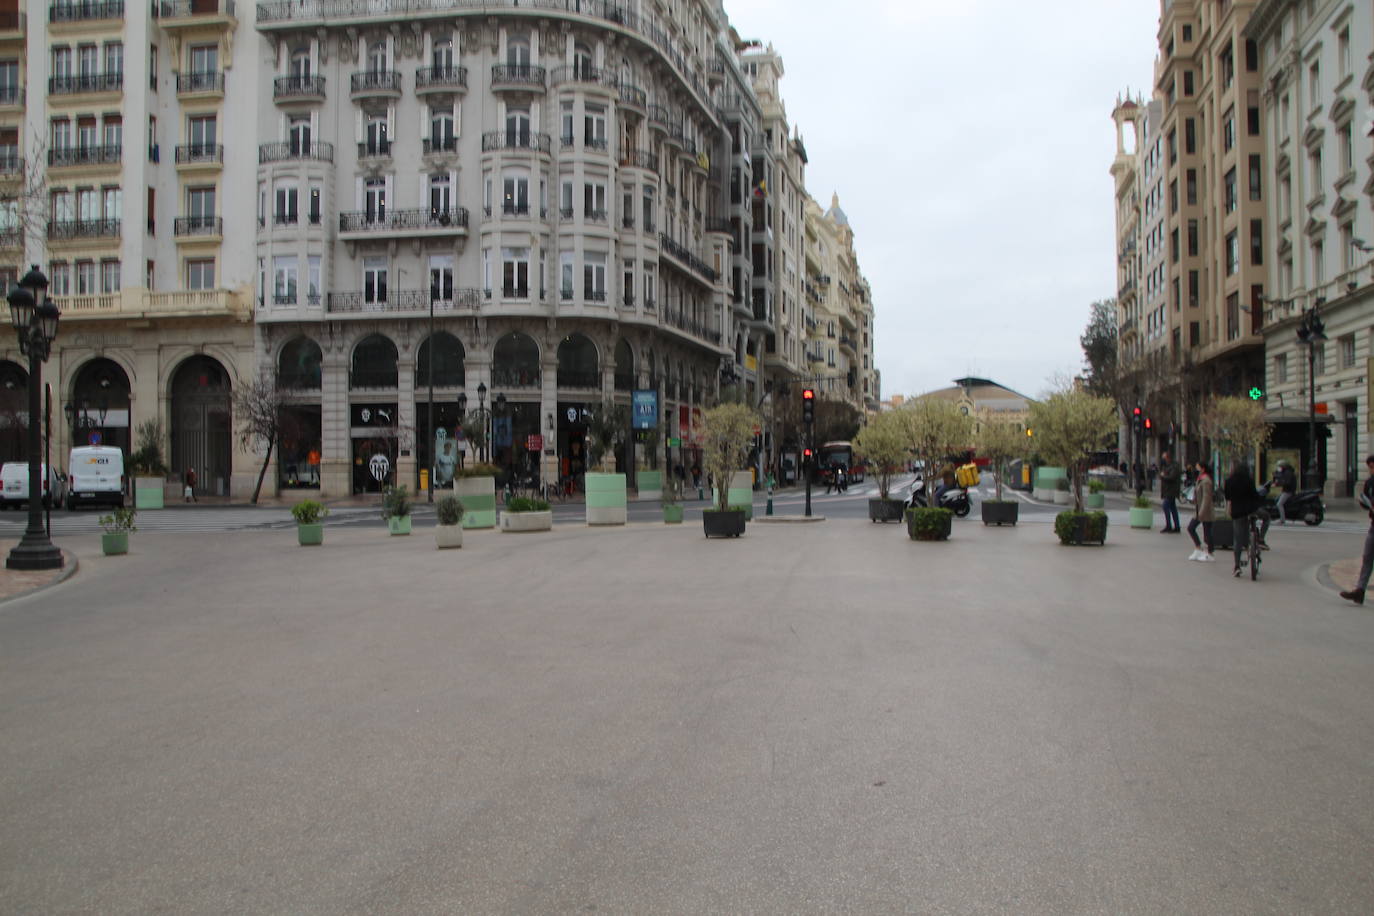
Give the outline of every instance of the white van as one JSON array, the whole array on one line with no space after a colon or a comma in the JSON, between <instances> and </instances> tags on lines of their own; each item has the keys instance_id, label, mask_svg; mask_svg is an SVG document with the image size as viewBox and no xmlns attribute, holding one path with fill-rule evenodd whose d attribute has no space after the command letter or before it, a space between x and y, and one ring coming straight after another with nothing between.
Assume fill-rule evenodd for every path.
<instances>
[{"instance_id":1,"label":"white van","mask_svg":"<svg viewBox=\"0 0 1374 916\"><path fill-rule=\"evenodd\" d=\"M23 509L27 506L29 495L29 462L6 462L0 469L0 507L7 508L14 507ZM44 481L43 504L49 507L55 501L59 506L64 495L59 475L45 464L41 464L40 474Z\"/></svg>"},{"instance_id":2,"label":"white van","mask_svg":"<svg viewBox=\"0 0 1374 916\"><path fill-rule=\"evenodd\" d=\"M66 499L68 509L73 510L80 505L114 505L122 508L125 503L124 457L121 448L108 446L73 447L70 454Z\"/></svg>"}]
</instances>

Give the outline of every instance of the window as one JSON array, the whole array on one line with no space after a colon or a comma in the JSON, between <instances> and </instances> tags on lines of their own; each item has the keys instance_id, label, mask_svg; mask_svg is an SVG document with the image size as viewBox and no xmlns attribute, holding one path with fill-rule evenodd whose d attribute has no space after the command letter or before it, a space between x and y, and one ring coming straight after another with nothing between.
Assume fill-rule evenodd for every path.
<instances>
[{"instance_id":1,"label":"window","mask_svg":"<svg viewBox=\"0 0 1374 916\"><path fill-rule=\"evenodd\" d=\"M1354 157L1352 137L1352 125L1348 122L1337 129L1337 141L1340 171L1343 176L1351 173L1354 168Z\"/></svg>"},{"instance_id":2,"label":"window","mask_svg":"<svg viewBox=\"0 0 1374 916\"><path fill-rule=\"evenodd\" d=\"M291 156L307 156L311 155L312 126L310 117L306 115L295 115L290 117L288 128L288 139Z\"/></svg>"},{"instance_id":3,"label":"window","mask_svg":"<svg viewBox=\"0 0 1374 916\"><path fill-rule=\"evenodd\" d=\"M366 221L370 223L385 220L386 216L386 180L382 178L367 178L364 183L364 208Z\"/></svg>"},{"instance_id":4,"label":"window","mask_svg":"<svg viewBox=\"0 0 1374 916\"><path fill-rule=\"evenodd\" d=\"M1310 351L1313 364L1313 369L1314 375L1319 376L1326 374L1326 348L1324 344L1319 343L1312 346Z\"/></svg>"},{"instance_id":5,"label":"window","mask_svg":"<svg viewBox=\"0 0 1374 916\"><path fill-rule=\"evenodd\" d=\"M75 264L75 294L79 296L84 295L93 295L97 293L96 280L96 266L94 261L88 260L77 260Z\"/></svg>"},{"instance_id":6,"label":"window","mask_svg":"<svg viewBox=\"0 0 1374 916\"><path fill-rule=\"evenodd\" d=\"M1290 132L1290 102L1288 94L1281 97L1280 106L1279 129L1282 139L1288 139Z\"/></svg>"},{"instance_id":7,"label":"window","mask_svg":"<svg viewBox=\"0 0 1374 916\"><path fill-rule=\"evenodd\" d=\"M1344 27L1338 35L1337 61L1339 78L1343 79L1351 74L1350 44L1350 34L1349 27Z\"/></svg>"},{"instance_id":8,"label":"window","mask_svg":"<svg viewBox=\"0 0 1374 916\"><path fill-rule=\"evenodd\" d=\"M445 106L430 107L430 139L431 149L449 151L456 149L456 143L454 107L451 103Z\"/></svg>"},{"instance_id":9,"label":"window","mask_svg":"<svg viewBox=\"0 0 1374 916\"><path fill-rule=\"evenodd\" d=\"M1229 213L1234 212L1238 205L1238 194L1236 169L1234 167L1227 171L1224 177L1224 190L1225 212Z\"/></svg>"},{"instance_id":10,"label":"window","mask_svg":"<svg viewBox=\"0 0 1374 916\"><path fill-rule=\"evenodd\" d=\"M306 50L297 50L292 53L289 66L289 75L295 80L298 85L307 82L312 76L312 62L310 52Z\"/></svg>"},{"instance_id":11,"label":"window","mask_svg":"<svg viewBox=\"0 0 1374 916\"><path fill-rule=\"evenodd\" d=\"M1179 246L1179 239L1178 228L1171 230L1170 239L1170 257L1172 262L1177 263L1180 257Z\"/></svg>"},{"instance_id":12,"label":"window","mask_svg":"<svg viewBox=\"0 0 1374 916\"><path fill-rule=\"evenodd\" d=\"M365 136L365 155L389 155L388 125L386 115L370 115L366 123Z\"/></svg>"},{"instance_id":13,"label":"window","mask_svg":"<svg viewBox=\"0 0 1374 916\"><path fill-rule=\"evenodd\" d=\"M657 296L657 264L646 261L641 263L644 280L644 299L646 308L652 309L656 306Z\"/></svg>"},{"instance_id":14,"label":"window","mask_svg":"<svg viewBox=\"0 0 1374 916\"><path fill-rule=\"evenodd\" d=\"M528 109L510 109L507 113L505 121L506 139L506 147L525 148L530 147L530 115Z\"/></svg>"},{"instance_id":15,"label":"window","mask_svg":"<svg viewBox=\"0 0 1374 916\"><path fill-rule=\"evenodd\" d=\"M218 58L218 45L214 44L198 45L190 47L190 72L197 75L214 74L219 71Z\"/></svg>"},{"instance_id":16,"label":"window","mask_svg":"<svg viewBox=\"0 0 1374 916\"><path fill-rule=\"evenodd\" d=\"M101 261L101 292L106 294L119 292L121 288L121 262L116 259L107 259Z\"/></svg>"},{"instance_id":17,"label":"window","mask_svg":"<svg viewBox=\"0 0 1374 916\"><path fill-rule=\"evenodd\" d=\"M1291 218L1292 190L1291 176L1285 174L1280 180L1279 209L1280 217L1284 222L1288 222Z\"/></svg>"},{"instance_id":18,"label":"window","mask_svg":"<svg viewBox=\"0 0 1374 916\"><path fill-rule=\"evenodd\" d=\"M643 185L643 230L647 233L653 233L655 229L654 215L655 211L654 187L650 185Z\"/></svg>"},{"instance_id":19,"label":"window","mask_svg":"<svg viewBox=\"0 0 1374 916\"><path fill-rule=\"evenodd\" d=\"M1223 88L1229 88L1232 84L1234 80L1234 62L1232 49L1229 45L1221 54L1218 61L1218 67L1220 74Z\"/></svg>"},{"instance_id":20,"label":"window","mask_svg":"<svg viewBox=\"0 0 1374 916\"><path fill-rule=\"evenodd\" d=\"M1184 43L1192 41L1192 27L1189 23L1182 26L1182 39Z\"/></svg>"},{"instance_id":21,"label":"window","mask_svg":"<svg viewBox=\"0 0 1374 916\"><path fill-rule=\"evenodd\" d=\"M214 290L214 258L204 258L199 260L185 262L185 287L189 290Z\"/></svg>"},{"instance_id":22,"label":"window","mask_svg":"<svg viewBox=\"0 0 1374 916\"><path fill-rule=\"evenodd\" d=\"M1252 219L1250 223L1250 263L1257 266L1263 264L1263 247L1262 220Z\"/></svg>"},{"instance_id":23,"label":"window","mask_svg":"<svg viewBox=\"0 0 1374 916\"><path fill-rule=\"evenodd\" d=\"M1259 67L1258 60L1258 51L1257 42L1248 39L1245 43L1245 63L1247 72L1257 72Z\"/></svg>"},{"instance_id":24,"label":"window","mask_svg":"<svg viewBox=\"0 0 1374 916\"><path fill-rule=\"evenodd\" d=\"M385 41L376 41L369 46L367 56L367 72L375 74L388 70L388 60L387 45Z\"/></svg>"},{"instance_id":25,"label":"window","mask_svg":"<svg viewBox=\"0 0 1374 916\"><path fill-rule=\"evenodd\" d=\"M95 77L99 70L99 50L95 44L79 45L77 55L77 67L78 75L82 77Z\"/></svg>"},{"instance_id":26,"label":"window","mask_svg":"<svg viewBox=\"0 0 1374 916\"><path fill-rule=\"evenodd\" d=\"M298 284L298 257L294 255L276 255L273 259L273 300L275 305L293 305L297 304Z\"/></svg>"},{"instance_id":27,"label":"window","mask_svg":"<svg viewBox=\"0 0 1374 916\"><path fill-rule=\"evenodd\" d=\"M1239 337L1241 333L1239 301L1238 293L1231 293L1226 300L1226 323L1228 340L1233 340Z\"/></svg>"},{"instance_id":28,"label":"window","mask_svg":"<svg viewBox=\"0 0 1374 916\"><path fill-rule=\"evenodd\" d=\"M308 271L307 304L317 307L322 301L321 266L322 259L320 255L309 255L307 261Z\"/></svg>"},{"instance_id":29,"label":"window","mask_svg":"<svg viewBox=\"0 0 1374 916\"><path fill-rule=\"evenodd\" d=\"M99 206L99 199L94 188L79 188L76 193L77 211L77 218L83 222L91 222L100 219Z\"/></svg>"},{"instance_id":30,"label":"window","mask_svg":"<svg viewBox=\"0 0 1374 916\"><path fill-rule=\"evenodd\" d=\"M275 190L275 199L274 222L278 225L295 225L298 221L298 188L293 184L278 184Z\"/></svg>"},{"instance_id":31,"label":"window","mask_svg":"<svg viewBox=\"0 0 1374 916\"><path fill-rule=\"evenodd\" d=\"M62 118L51 121L51 145L54 150L70 150L73 144L71 123L68 119Z\"/></svg>"},{"instance_id":32,"label":"window","mask_svg":"<svg viewBox=\"0 0 1374 916\"><path fill-rule=\"evenodd\" d=\"M67 47L55 47L52 51L52 75L59 80L66 80L72 75L73 69L72 64L73 58L71 49Z\"/></svg>"},{"instance_id":33,"label":"window","mask_svg":"<svg viewBox=\"0 0 1374 916\"><path fill-rule=\"evenodd\" d=\"M527 215L529 211L529 179L528 174L521 171L513 171L503 176L503 194L502 205L503 213L510 215ZM569 192L567 203L569 210L572 204Z\"/></svg>"},{"instance_id":34,"label":"window","mask_svg":"<svg viewBox=\"0 0 1374 916\"><path fill-rule=\"evenodd\" d=\"M1199 247L1199 225L1197 220L1190 219L1187 223L1187 252L1190 257L1194 257L1198 255Z\"/></svg>"},{"instance_id":35,"label":"window","mask_svg":"<svg viewBox=\"0 0 1374 916\"><path fill-rule=\"evenodd\" d=\"M157 45L150 45L149 62L149 73L150 89L155 92L157 91L158 53Z\"/></svg>"},{"instance_id":36,"label":"window","mask_svg":"<svg viewBox=\"0 0 1374 916\"><path fill-rule=\"evenodd\" d=\"M560 299L569 300L573 299L574 283L574 270L573 251L560 251Z\"/></svg>"},{"instance_id":37,"label":"window","mask_svg":"<svg viewBox=\"0 0 1374 916\"><path fill-rule=\"evenodd\" d=\"M1262 176L1261 155L1255 154L1248 157L1248 192L1250 201L1260 201L1262 192Z\"/></svg>"},{"instance_id":38,"label":"window","mask_svg":"<svg viewBox=\"0 0 1374 916\"><path fill-rule=\"evenodd\" d=\"M1167 137L1167 141L1168 159L1170 164L1175 164L1177 160L1177 139L1175 130L1171 130Z\"/></svg>"},{"instance_id":39,"label":"window","mask_svg":"<svg viewBox=\"0 0 1374 916\"><path fill-rule=\"evenodd\" d=\"M1186 202L1190 205L1196 205L1198 201L1197 188L1197 171L1194 169L1188 169L1186 173Z\"/></svg>"},{"instance_id":40,"label":"window","mask_svg":"<svg viewBox=\"0 0 1374 916\"><path fill-rule=\"evenodd\" d=\"M604 183L584 183L584 217L589 220L606 221L608 212L607 188Z\"/></svg>"},{"instance_id":41,"label":"window","mask_svg":"<svg viewBox=\"0 0 1374 916\"><path fill-rule=\"evenodd\" d=\"M1318 238L1312 242L1311 247L1312 269L1312 280L1314 286L1319 286L1325 283L1324 270L1324 243L1322 239Z\"/></svg>"},{"instance_id":42,"label":"window","mask_svg":"<svg viewBox=\"0 0 1374 916\"><path fill-rule=\"evenodd\" d=\"M573 103L566 101L561 104L560 114L561 112L561 142L563 146L571 146L574 142L574 120Z\"/></svg>"},{"instance_id":43,"label":"window","mask_svg":"<svg viewBox=\"0 0 1374 916\"><path fill-rule=\"evenodd\" d=\"M1277 383L1287 383L1289 379L1288 353L1279 353L1274 358L1275 376Z\"/></svg>"},{"instance_id":44,"label":"window","mask_svg":"<svg viewBox=\"0 0 1374 916\"><path fill-rule=\"evenodd\" d=\"M1178 188L1177 180L1170 181L1169 196L1169 202L1170 214L1176 213L1179 205Z\"/></svg>"},{"instance_id":45,"label":"window","mask_svg":"<svg viewBox=\"0 0 1374 916\"><path fill-rule=\"evenodd\" d=\"M623 261L622 270L622 286L621 288L624 304L633 306L635 285L634 280L634 261L627 259Z\"/></svg>"},{"instance_id":46,"label":"window","mask_svg":"<svg viewBox=\"0 0 1374 916\"><path fill-rule=\"evenodd\" d=\"M522 39L513 39L508 43L507 52L507 66L528 67L531 61L530 46L528 40Z\"/></svg>"},{"instance_id":47,"label":"window","mask_svg":"<svg viewBox=\"0 0 1374 916\"><path fill-rule=\"evenodd\" d=\"M607 126L606 111L604 107L588 105L585 110L584 123L584 143L588 148L603 150L607 149Z\"/></svg>"},{"instance_id":48,"label":"window","mask_svg":"<svg viewBox=\"0 0 1374 916\"><path fill-rule=\"evenodd\" d=\"M606 301L606 285L607 259L604 253L589 253L584 254L584 296L587 300L602 302Z\"/></svg>"},{"instance_id":49,"label":"window","mask_svg":"<svg viewBox=\"0 0 1374 916\"><path fill-rule=\"evenodd\" d=\"M431 64L436 74L450 74L454 65L454 45L451 37L436 37L432 49Z\"/></svg>"},{"instance_id":50,"label":"window","mask_svg":"<svg viewBox=\"0 0 1374 916\"><path fill-rule=\"evenodd\" d=\"M1309 171L1314 195L1324 195L1323 184L1323 174L1321 150L1320 146L1315 146L1309 150Z\"/></svg>"},{"instance_id":51,"label":"window","mask_svg":"<svg viewBox=\"0 0 1374 916\"><path fill-rule=\"evenodd\" d=\"M1223 117L1223 151L1229 151L1234 147L1235 141L1235 127L1234 108L1228 108Z\"/></svg>"},{"instance_id":52,"label":"window","mask_svg":"<svg viewBox=\"0 0 1374 916\"><path fill-rule=\"evenodd\" d=\"M53 296L71 296L71 277L69 265L64 262L50 262L49 268L50 286L49 294Z\"/></svg>"},{"instance_id":53,"label":"window","mask_svg":"<svg viewBox=\"0 0 1374 916\"><path fill-rule=\"evenodd\" d=\"M430 212L432 218L449 216L452 208L452 192L451 179L448 172L430 174L428 187Z\"/></svg>"},{"instance_id":54,"label":"window","mask_svg":"<svg viewBox=\"0 0 1374 916\"><path fill-rule=\"evenodd\" d=\"M1194 154L1196 151L1196 127L1194 119L1188 117L1184 122L1185 136L1184 146L1186 154Z\"/></svg>"},{"instance_id":55,"label":"window","mask_svg":"<svg viewBox=\"0 0 1374 916\"><path fill-rule=\"evenodd\" d=\"M103 131L103 145L110 149L122 149L122 116L115 114L106 114L103 119L102 127Z\"/></svg>"},{"instance_id":56,"label":"window","mask_svg":"<svg viewBox=\"0 0 1374 916\"><path fill-rule=\"evenodd\" d=\"M193 154L207 154L212 153L217 142L217 120L215 115L192 116L188 120L188 137Z\"/></svg>"},{"instance_id":57,"label":"window","mask_svg":"<svg viewBox=\"0 0 1374 916\"><path fill-rule=\"evenodd\" d=\"M1183 88L1185 96L1192 96L1194 92L1194 75L1192 70L1184 71L1183 78Z\"/></svg>"},{"instance_id":58,"label":"window","mask_svg":"<svg viewBox=\"0 0 1374 916\"><path fill-rule=\"evenodd\" d=\"M1188 284L1189 306L1191 308L1197 307L1199 303L1199 281L1200 275L1198 270L1190 270L1188 274Z\"/></svg>"},{"instance_id":59,"label":"window","mask_svg":"<svg viewBox=\"0 0 1374 916\"><path fill-rule=\"evenodd\" d=\"M502 293L504 297L527 298L530 293L529 279L530 261L530 248L502 248Z\"/></svg>"},{"instance_id":60,"label":"window","mask_svg":"<svg viewBox=\"0 0 1374 916\"><path fill-rule=\"evenodd\" d=\"M311 225L320 225L322 218L322 189L320 185L311 185L309 192L309 221Z\"/></svg>"},{"instance_id":61,"label":"window","mask_svg":"<svg viewBox=\"0 0 1374 916\"><path fill-rule=\"evenodd\" d=\"M1338 341L1340 356L1340 365L1342 369L1349 369L1354 367L1356 358L1355 337L1353 334L1341 336Z\"/></svg>"},{"instance_id":62,"label":"window","mask_svg":"<svg viewBox=\"0 0 1374 916\"><path fill-rule=\"evenodd\" d=\"M1189 346L1195 348L1201 346L1200 323L1195 321L1189 323Z\"/></svg>"},{"instance_id":63,"label":"window","mask_svg":"<svg viewBox=\"0 0 1374 916\"><path fill-rule=\"evenodd\" d=\"M81 150L90 150L96 146L97 126L96 119L92 116L79 116L77 123L77 148Z\"/></svg>"},{"instance_id":64,"label":"window","mask_svg":"<svg viewBox=\"0 0 1374 916\"><path fill-rule=\"evenodd\" d=\"M122 79L124 65L123 46L121 42L109 42L104 45L104 71L107 76L118 77Z\"/></svg>"},{"instance_id":65,"label":"window","mask_svg":"<svg viewBox=\"0 0 1374 916\"><path fill-rule=\"evenodd\" d=\"M365 304L385 304L388 300L388 291L387 287L388 275L387 258L379 256L369 256L364 258L363 286L364 300Z\"/></svg>"},{"instance_id":66,"label":"window","mask_svg":"<svg viewBox=\"0 0 1374 916\"><path fill-rule=\"evenodd\" d=\"M215 191L214 187L189 188L187 192L188 206L188 215L191 220L192 228L206 228L211 225L215 214Z\"/></svg>"},{"instance_id":67,"label":"window","mask_svg":"<svg viewBox=\"0 0 1374 916\"><path fill-rule=\"evenodd\" d=\"M1319 107L1321 103L1320 68L1320 61L1313 61L1308 70L1309 100L1309 104L1311 108L1315 109Z\"/></svg>"},{"instance_id":68,"label":"window","mask_svg":"<svg viewBox=\"0 0 1374 916\"><path fill-rule=\"evenodd\" d=\"M1227 234L1225 242L1226 246L1226 275L1231 276L1238 272L1239 266L1239 244L1237 232L1234 230Z\"/></svg>"},{"instance_id":69,"label":"window","mask_svg":"<svg viewBox=\"0 0 1374 916\"><path fill-rule=\"evenodd\" d=\"M454 295L454 256L450 254L430 255L429 262L430 296L434 301L451 302Z\"/></svg>"}]
</instances>

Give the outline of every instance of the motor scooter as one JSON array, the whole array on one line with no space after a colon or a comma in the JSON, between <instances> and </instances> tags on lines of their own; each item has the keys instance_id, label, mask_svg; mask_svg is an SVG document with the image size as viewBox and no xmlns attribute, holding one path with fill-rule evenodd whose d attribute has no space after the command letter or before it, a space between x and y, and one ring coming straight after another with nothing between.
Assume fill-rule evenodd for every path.
<instances>
[{"instance_id":1,"label":"motor scooter","mask_svg":"<svg viewBox=\"0 0 1374 916\"><path fill-rule=\"evenodd\" d=\"M1312 488L1295 492L1284 505L1284 519L1294 521L1301 520L1309 526L1320 525L1324 518L1324 506L1319 489ZM1266 484L1258 489L1264 499L1263 509L1271 520L1277 520L1279 516L1277 505L1277 491L1271 496L1271 484Z\"/></svg>"},{"instance_id":2,"label":"motor scooter","mask_svg":"<svg viewBox=\"0 0 1374 916\"><path fill-rule=\"evenodd\" d=\"M971 510L971 503L967 488L953 487L946 490L940 497L940 508L950 509L957 517L962 518L968 516ZM918 478L913 484L907 497L904 508L926 507L927 503L926 488L923 480Z\"/></svg>"}]
</instances>

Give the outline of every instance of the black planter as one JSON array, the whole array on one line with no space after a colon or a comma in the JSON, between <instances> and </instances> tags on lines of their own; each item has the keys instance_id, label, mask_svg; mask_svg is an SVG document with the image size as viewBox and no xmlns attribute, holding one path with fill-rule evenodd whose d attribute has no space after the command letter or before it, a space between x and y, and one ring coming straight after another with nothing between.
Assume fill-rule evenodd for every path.
<instances>
[{"instance_id":1,"label":"black planter","mask_svg":"<svg viewBox=\"0 0 1374 916\"><path fill-rule=\"evenodd\" d=\"M1055 531L1062 544L1073 545L1105 544L1108 520L1105 512L1097 511L1079 513L1068 511L1056 516Z\"/></svg>"},{"instance_id":2,"label":"black planter","mask_svg":"<svg viewBox=\"0 0 1374 916\"><path fill-rule=\"evenodd\" d=\"M983 523L987 525L995 524L999 526L1005 524L1015 525L1018 521L1019 511L1019 502L1010 500L1004 501L984 500L980 503Z\"/></svg>"},{"instance_id":3,"label":"black planter","mask_svg":"<svg viewBox=\"0 0 1374 916\"><path fill-rule=\"evenodd\" d=\"M880 499L868 499L868 508L870 520L874 522L901 521L903 516L904 501L896 499Z\"/></svg>"},{"instance_id":4,"label":"black planter","mask_svg":"<svg viewBox=\"0 0 1374 916\"><path fill-rule=\"evenodd\" d=\"M706 537L738 537L744 533L746 520L744 509L712 510L708 509L702 512L704 531Z\"/></svg>"},{"instance_id":5,"label":"black planter","mask_svg":"<svg viewBox=\"0 0 1374 916\"><path fill-rule=\"evenodd\" d=\"M1234 544L1234 525L1230 518L1219 520L1212 522L1212 538L1214 551L1231 550ZM1201 527L1199 525L1198 534L1199 538L1203 537Z\"/></svg>"},{"instance_id":6,"label":"black planter","mask_svg":"<svg viewBox=\"0 0 1374 916\"><path fill-rule=\"evenodd\" d=\"M945 509L917 508L906 510L905 517L909 537L914 540L929 541L938 541L947 540L952 532L953 511Z\"/></svg>"}]
</instances>

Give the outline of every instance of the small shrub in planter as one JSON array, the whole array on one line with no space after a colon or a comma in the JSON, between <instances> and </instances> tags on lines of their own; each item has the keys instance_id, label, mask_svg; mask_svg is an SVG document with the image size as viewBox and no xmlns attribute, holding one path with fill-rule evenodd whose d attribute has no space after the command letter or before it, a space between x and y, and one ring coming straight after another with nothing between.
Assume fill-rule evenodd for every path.
<instances>
[{"instance_id":1,"label":"small shrub in planter","mask_svg":"<svg viewBox=\"0 0 1374 916\"><path fill-rule=\"evenodd\" d=\"M1078 512L1068 511L1057 514L1055 521L1055 531L1061 543L1067 545L1104 544L1107 530L1108 518L1105 512L1098 511L1090 512Z\"/></svg>"},{"instance_id":2,"label":"small shrub in planter","mask_svg":"<svg viewBox=\"0 0 1374 916\"><path fill-rule=\"evenodd\" d=\"M323 528L322 519L328 515L328 508L321 503L311 500L305 500L292 507L291 512L298 524L298 543L302 546L317 546L323 543Z\"/></svg>"},{"instance_id":3,"label":"small shrub in planter","mask_svg":"<svg viewBox=\"0 0 1374 916\"><path fill-rule=\"evenodd\" d=\"M137 530L135 524L136 510L131 507L118 507L110 514L99 517L99 523L104 531L102 538L102 550L105 555L122 555L128 553L128 534Z\"/></svg>"},{"instance_id":4,"label":"small shrub in planter","mask_svg":"<svg viewBox=\"0 0 1374 916\"><path fill-rule=\"evenodd\" d=\"M1104 508L1105 504L1105 492L1107 488L1105 482L1097 479L1090 479L1088 483L1089 492L1087 496L1085 504L1087 508L1098 509Z\"/></svg>"},{"instance_id":5,"label":"small shrub in planter","mask_svg":"<svg viewBox=\"0 0 1374 916\"><path fill-rule=\"evenodd\" d=\"M905 512L909 536L912 540L931 541L947 540L952 532L953 511L946 508L911 508Z\"/></svg>"},{"instance_id":6,"label":"small shrub in planter","mask_svg":"<svg viewBox=\"0 0 1374 916\"><path fill-rule=\"evenodd\" d=\"M514 497L507 502L500 517L500 525L503 531L517 532L528 531L541 531L552 530L552 515L550 504L544 500L524 497Z\"/></svg>"},{"instance_id":7,"label":"small shrub in planter","mask_svg":"<svg viewBox=\"0 0 1374 916\"><path fill-rule=\"evenodd\" d=\"M438 549L462 546L462 533L461 522L465 513L462 502L455 496L450 494L442 497L436 502L436 515L437 523L435 531L436 543Z\"/></svg>"},{"instance_id":8,"label":"small shrub in planter","mask_svg":"<svg viewBox=\"0 0 1374 916\"><path fill-rule=\"evenodd\" d=\"M514 513L543 511L550 511L550 504L544 500L525 497L516 497L506 502L505 511Z\"/></svg>"},{"instance_id":9,"label":"small shrub in planter","mask_svg":"<svg viewBox=\"0 0 1374 916\"><path fill-rule=\"evenodd\" d=\"M494 478L500 474L500 469L490 463L475 463L455 470L454 475L455 479L466 479L482 477L490 477Z\"/></svg>"},{"instance_id":10,"label":"small shrub in planter","mask_svg":"<svg viewBox=\"0 0 1374 916\"><path fill-rule=\"evenodd\" d=\"M390 532L394 535L407 535L411 533L412 521L411 517L412 505L408 489L404 485L387 487L383 492L382 517L387 521Z\"/></svg>"},{"instance_id":11,"label":"small shrub in planter","mask_svg":"<svg viewBox=\"0 0 1374 916\"><path fill-rule=\"evenodd\" d=\"M1153 508L1149 498L1142 495L1136 497L1129 512L1129 523L1131 528L1137 528L1150 529L1153 524Z\"/></svg>"}]
</instances>

